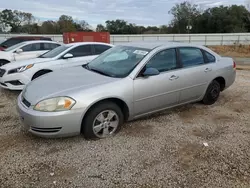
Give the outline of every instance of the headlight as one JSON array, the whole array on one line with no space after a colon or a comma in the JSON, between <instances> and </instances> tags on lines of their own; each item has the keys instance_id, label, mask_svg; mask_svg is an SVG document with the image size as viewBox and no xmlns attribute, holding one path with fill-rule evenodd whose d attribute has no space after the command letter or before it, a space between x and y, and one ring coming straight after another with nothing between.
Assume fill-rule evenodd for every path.
<instances>
[{"instance_id":1,"label":"headlight","mask_svg":"<svg viewBox=\"0 0 250 188\"><path fill-rule=\"evenodd\" d=\"M19 73L24 71L33 67L33 64L29 64L29 65L22 66L11 70L7 72L9 73L7 74Z\"/></svg>"},{"instance_id":2,"label":"headlight","mask_svg":"<svg viewBox=\"0 0 250 188\"><path fill-rule=\"evenodd\" d=\"M51 112L64 111L69 110L75 105L76 101L71 98L67 97L55 97L57 98L52 98L43 100L36 104L34 108L34 110L39 111L47 112Z\"/></svg>"}]
</instances>

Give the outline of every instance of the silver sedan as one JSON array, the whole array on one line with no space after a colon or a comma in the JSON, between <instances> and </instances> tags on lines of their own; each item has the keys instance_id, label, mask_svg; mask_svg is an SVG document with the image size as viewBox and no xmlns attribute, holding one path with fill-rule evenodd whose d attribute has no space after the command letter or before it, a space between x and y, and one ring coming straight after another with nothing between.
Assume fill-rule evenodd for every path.
<instances>
[{"instance_id":1,"label":"silver sedan","mask_svg":"<svg viewBox=\"0 0 250 188\"><path fill-rule=\"evenodd\" d=\"M230 58L220 56L206 47L192 44L177 43L171 42L167 43L145 42L118 45L108 50L86 65L68 68L52 72L37 79L28 84L18 98L18 111L26 129L36 135L44 137L59 137L76 135L82 133L86 139L90 139L103 138L111 136L118 132L124 121L128 121L169 108L193 102L201 101L207 105L211 105L215 103L221 92L233 84L236 76L235 62Z\"/></svg>"}]
</instances>

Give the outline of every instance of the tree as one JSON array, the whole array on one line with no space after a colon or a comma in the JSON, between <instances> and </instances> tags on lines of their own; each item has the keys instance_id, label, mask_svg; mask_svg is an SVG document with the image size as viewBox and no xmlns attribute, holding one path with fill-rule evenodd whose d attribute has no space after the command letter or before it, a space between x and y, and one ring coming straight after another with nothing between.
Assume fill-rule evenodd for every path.
<instances>
[{"instance_id":1,"label":"tree","mask_svg":"<svg viewBox=\"0 0 250 188\"><path fill-rule=\"evenodd\" d=\"M60 33L67 32L77 31L76 30L75 24L72 17L67 15L61 15L59 18L58 22L57 22L59 26L60 30Z\"/></svg>"},{"instance_id":2,"label":"tree","mask_svg":"<svg viewBox=\"0 0 250 188\"><path fill-rule=\"evenodd\" d=\"M26 24L30 25L34 19L33 15L30 13L23 12L16 10L13 11L9 9L6 9L1 12L0 13L0 21L5 27L10 26L11 28L11 32L19 32L21 30L21 26Z\"/></svg>"},{"instance_id":3,"label":"tree","mask_svg":"<svg viewBox=\"0 0 250 188\"><path fill-rule=\"evenodd\" d=\"M76 30L77 31L91 31L93 30L89 28L92 27L84 20L79 20L81 21L75 20L74 23Z\"/></svg>"},{"instance_id":4,"label":"tree","mask_svg":"<svg viewBox=\"0 0 250 188\"><path fill-rule=\"evenodd\" d=\"M177 4L169 11L173 16L174 17L171 24L173 32L174 31L180 33L188 33L189 31L186 26L193 25L193 20L197 20L196 19L200 13L197 8L197 5L193 5L189 2L188 1L184 1L183 3Z\"/></svg>"},{"instance_id":5,"label":"tree","mask_svg":"<svg viewBox=\"0 0 250 188\"><path fill-rule=\"evenodd\" d=\"M101 32L106 31L105 25L104 27L102 24L98 24L96 28L97 33L98 32Z\"/></svg>"}]
</instances>

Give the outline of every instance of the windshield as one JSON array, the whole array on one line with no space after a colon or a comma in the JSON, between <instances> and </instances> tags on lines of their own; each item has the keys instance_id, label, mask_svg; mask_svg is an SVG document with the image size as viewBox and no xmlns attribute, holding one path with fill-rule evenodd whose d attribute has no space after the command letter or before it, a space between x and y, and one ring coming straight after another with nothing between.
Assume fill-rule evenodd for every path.
<instances>
[{"instance_id":1,"label":"windshield","mask_svg":"<svg viewBox=\"0 0 250 188\"><path fill-rule=\"evenodd\" d=\"M19 47L23 45L24 44L26 43L24 42L20 43L19 43L8 48L7 48L3 50L7 52L13 50L14 50Z\"/></svg>"},{"instance_id":2,"label":"windshield","mask_svg":"<svg viewBox=\"0 0 250 188\"><path fill-rule=\"evenodd\" d=\"M147 55L150 50L150 49L141 48L128 46L116 46L106 51L90 62L87 66L88 69L108 76L122 78L128 76L130 73L141 60Z\"/></svg>"},{"instance_id":3,"label":"windshield","mask_svg":"<svg viewBox=\"0 0 250 188\"><path fill-rule=\"evenodd\" d=\"M39 56L39 58L52 58L57 56L63 52L67 49L71 47L72 46L67 46L63 45L58 47L57 47Z\"/></svg>"}]
</instances>

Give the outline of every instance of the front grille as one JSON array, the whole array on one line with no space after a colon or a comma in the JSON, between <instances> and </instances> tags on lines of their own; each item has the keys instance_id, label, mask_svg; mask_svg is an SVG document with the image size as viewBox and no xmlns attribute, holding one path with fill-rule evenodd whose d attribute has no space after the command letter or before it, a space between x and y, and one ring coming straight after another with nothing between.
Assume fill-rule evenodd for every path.
<instances>
[{"instance_id":1,"label":"front grille","mask_svg":"<svg viewBox=\"0 0 250 188\"><path fill-rule=\"evenodd\" d=\"M1 77L5 74L6 70L4 69L0 69L0 77Z\"/></svg>"},{"instance_id":2,"label":"front grille","mask_svg":"<svg viewBox=\"0 0 250 188\"><path fill-rule=\"evenodd\" d=\"M36 132L45 133L55 133L60 131L62 127L47 128L43 128L31 127L31 130Z\"/></svg>"},{"instance_id":3,"label":"front grille","mask_svg":"<svg viewBox=\"0 0 250 188\"><path fill-rule=\"evenodd\" d=\"M29 103L23 96L22 101L22 103L27 107L29 108L31 105L30 101Z\"/></svg>"}]
</instances>

